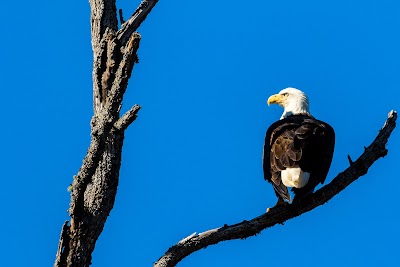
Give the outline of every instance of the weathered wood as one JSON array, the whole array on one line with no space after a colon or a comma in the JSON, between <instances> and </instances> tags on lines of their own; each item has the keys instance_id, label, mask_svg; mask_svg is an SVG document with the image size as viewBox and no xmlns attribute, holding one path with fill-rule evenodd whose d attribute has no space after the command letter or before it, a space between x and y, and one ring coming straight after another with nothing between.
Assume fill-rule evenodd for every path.
<instances>
[{"instance_id":1,"label":"weathered wood","mask_svg":"<svg viewBox=\"0 0 400 267\"><path fill-rule=\"evenodd\" d=\"M140 108L137 104L121 117L120 112L122 101L134 64L138 62L136 54L140 44L140 35L132 30L137 28L151 10L143 1L138 10L145 6L146 11L140 15L129 19L130 23L125 28L123 36L125 38L123 44L118 37L118 24L115 0L90 0L91 12L91 24L93 59L93 77L94 114L91 121L91 143L81 166L71 185L71 199L69 211L71 219L64 223L54 266L89 266L91 262L91 256L97 240L103 229L108 216L113 207L118 186L122 149L125 131L135 119Z\"/></svg>"},{"instance_id":2,"label":"weathered wood","mask_svg":"<svg viewBox=\"0 0 400 267\"><path fill-rule=\"evenodd\" d=\"M93 56L93 70L92 74L93 84L94 112L96 113L100 112L101 106L101 80L106 64L106 59L105 52L107 45L104 36L106 32L110 33L114 33L118 31L118 23L116 9L116 0L90 0L91 13L90 17L91 27L91 33Z\"/></svg>"},{"instance_id":3,"label":"weathered wood","mask_svg":"<svg viewBox=\"0 0 400 267\"><path fill-rule=\"evenodd\" d=\"M112 132L107 136L101 158L93 176L91 180L86 186L85 190L82 195L83 199L75 208L74 212L71 216L69 251L66 266L89 266L91 263L91 255L94 249L97 240L103 229L107 218L113 207L117 190L124 134L123 132L110 131Z\"/></svg>"},{"instance_id":4,"label":"weathered wood","mask_svg":"<svg viewBox=\"0 0 400 267\"><path fill-rule=\"evenodd\" d=\"M338 174L330 183L303 199L296 203L279 208L273 208L268 212L251 220L228 226L227 225L198 234L193 234L183 239L169 249L152 267L173 267L184 258L192 253L208 246L216 244L220 242L235 239L243 239L258 234L263 230L278 224L282 224L286 221L311 210L327 202L336 195L361 176L365 175L374 162L388 153L386 145L391 134L396 125L397 114L395 111L391 111L384 125L373 142L365 149L364 153L343 172Z\"/></svg>"},{"instance_id":5,"label":"weathered wood","mask_svg":"<svg viewBox=\"0 0 400 267\"><path fill-rule=\"evenodd\" d=\"M137 105L135 105L129 110L115 123L114 128L120 131L122 130L123 131L137 118L137 114L141 107Z\"/></svg>"},{"instance_id":6,"label":"weathered wood","mask_svg":"<svg viewBox=\"0 0 400 267\"><path fill-rule=\"evenodd\" d=\"M130 37L138 28L141 24L146 18L156 4L157 4L158 0L143 0L139 6L128 20L125 22L123 24L118 32L118 39L122 42L120 43L124 44L128 41Z\"/></svg>"},{"instance_id":7,"label":"weathered wood","mask_svg":"<svg viewBox=\"0 0 400 267\"><path fill-rule=\"evenodd\" d=\"M66 248L69 248L70 236L69 237L70 231L69 233L70 226L68 225L70 221L67 221L63 223L61 234L56 257L55 266L66 266L67 259L69 252Z\"/></svg>"}]
</instances>

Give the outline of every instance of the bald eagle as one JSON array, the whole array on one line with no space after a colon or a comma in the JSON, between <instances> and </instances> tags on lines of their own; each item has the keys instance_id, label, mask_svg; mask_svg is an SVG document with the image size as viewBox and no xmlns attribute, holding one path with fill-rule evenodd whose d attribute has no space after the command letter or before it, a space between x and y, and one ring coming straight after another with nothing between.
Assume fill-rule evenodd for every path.
<instances>
[{"instance_id":1,"label":"bald eagle","mask_svg":"<svg viewBox=\"0 0 400 267\"><path fill-rule=\"evenodd\" d=\"M316 119L309 113L309 102L307 96L300 90L293 88L287 88L272 96L267 101L268 105L273 104L277 104L283 107L284 111L280 119L271 125L268 129L266 133L263 155L263 161L264 179L271 183L278 198L277 205L282 205L292 200L292 199L287 187L291 187L294 194L293 202L313 192L317 185L324 182L329 170L333 156L335 140L335 134L333 128L328 124L322 121Z\"/></svg>"}]
</instances>

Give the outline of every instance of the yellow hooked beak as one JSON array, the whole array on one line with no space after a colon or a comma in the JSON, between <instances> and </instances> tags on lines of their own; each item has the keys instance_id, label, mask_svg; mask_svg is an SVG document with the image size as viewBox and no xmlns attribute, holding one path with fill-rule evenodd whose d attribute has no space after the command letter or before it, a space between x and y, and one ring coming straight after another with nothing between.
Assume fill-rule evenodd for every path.
<instances>
[{"instance_id":1,"label":"yellow hooked beak","mask_svg":"<svg viewBox=\"0 0 400 267\"><path fill-rule=\"evenodd\" d=\"M279 94L275 94L275 95L270 96L267 101L268 107L271 104L278 104L282 106L284 99L284 97L283 96Z\"/></svg>"}]
</instances>

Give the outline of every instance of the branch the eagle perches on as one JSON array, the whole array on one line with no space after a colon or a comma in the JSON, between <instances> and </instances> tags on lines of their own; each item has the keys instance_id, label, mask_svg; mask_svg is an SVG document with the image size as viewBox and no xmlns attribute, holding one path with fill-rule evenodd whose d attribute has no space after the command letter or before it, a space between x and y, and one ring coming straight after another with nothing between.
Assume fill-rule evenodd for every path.
<instances>
[{"instance_id":1,"label":"branch the eagle perches on","mask_svg":"<svg viewBox=\"0 0 400 267\"><path fill-rule=\"evenodd\" d=\"M94 114L91 121L91 142L82 164L72 183L71 190L71 199L69 211L71 219L63 224L54 266L89 266L91 262L91 256L98 238L102 231L107 218L113 206L117 190L121 160L121 155L125 131L136 118L141 106L135 105L122 116L120 114L123 99L134 64L138 62L137 53L141 37L136 31L159 0L144 0L127 21L123 21L122 12L120 12L121 26L119 30L116 5L116 0L90 0L92 45L94 59L93 64L93 76ZM392 110L384 126L372 143L356 161L351 161L351 166L341 173L328 184L309 196L296 203L280 209L273 209L268 214L264 214L249 221L244 221L234 225L227 225L198 234L193 234L183 239L167 251L153 266L158 267L169 267L174 266L185 257L202 248L228 240L248 237L256 234L264 229L300 215L326 202L359 177L365 174L370 166L379 158L387 155L386 143L396 124L397 113Z\"/></svg>"},{"instance_id":2,"label":"branch the eagle perches on","mask_svg":"<svg viewBox=\"0 0 400 267\"><path fill-rule=\"evenodd\" d=\"M227 225L198 234L194 233L178 242L178 243L169 248L167 252L152 266L154 267L173 267L184 258L196 251L218 243L222 241L237 239L243 239L258 234L263 230L278 224L282 224L286 221L309 211L327 202L353 182L362 176L366 174L368 170L376 160L387 155L388 151L386 145L390 136L396 125L397 112L392 110L388 115L388 118L375 139L368 147L366 147L363 153L356 161L352 161L349 167L344 171L340 173L328 184L296 203L278 208L273 208L268 212L251 220L232 225Z\"/></svg>"}]
</instances>

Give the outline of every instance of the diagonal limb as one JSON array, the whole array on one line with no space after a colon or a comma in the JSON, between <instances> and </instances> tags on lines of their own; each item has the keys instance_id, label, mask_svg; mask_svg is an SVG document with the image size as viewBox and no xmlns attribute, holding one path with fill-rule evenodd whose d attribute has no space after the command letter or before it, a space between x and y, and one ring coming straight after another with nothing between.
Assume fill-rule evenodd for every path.
<instances>
[{"instance_id":1,"label":"diagonal limb","mask_svg":"<svg viewBox=\"0 0 400 267\"><path fill-rule=\"evenodd\" d=\"M361 176L365 175L374 162L380 158L387 155L388 151L385 147L392 132L396 125L397 114L395 111L391 111L384 125L373 142L367 147L362 155L350 166L343 172L338 174L331 182L318 190L314 193L309 195L297 202L282 208L276 209L271 209L270 212L264 214L249 221L244 221L234 225L225 225L222 227L204 232L208 234L191 235L169 248L167 252L152 266L154 267L173 267L180 261L187 256L196 251L211 245L224 241L236 239L243 239L258 234L263 230L278 224L282 224L286 221L309 211L327 202Z\"/></svg>"}]
</instances>

